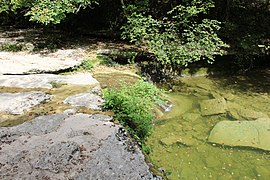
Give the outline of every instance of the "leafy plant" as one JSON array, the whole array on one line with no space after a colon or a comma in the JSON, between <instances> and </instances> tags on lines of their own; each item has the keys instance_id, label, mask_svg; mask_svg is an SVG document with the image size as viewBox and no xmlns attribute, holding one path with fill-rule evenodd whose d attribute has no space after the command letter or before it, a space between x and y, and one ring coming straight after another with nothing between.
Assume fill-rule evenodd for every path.
<instances>
[{"instance_id":1,"label":"leafy plant","mask_svg":"<svg viewBox=\"0 0 270 180\"><path fill-rule=\"evenodd\" d=\"M123 83L120 89L105 89L102 93L105 100L103 107L103 109L111 110L115 113L115 117L124 125L137 140L142 141L150 134L153 127L152 122L154 115L152 111L153 108L156 103L160 103L162 101L161 94L162 91L157 88L153 85L149 83L142 80L138 80L134 85L129 85Z\"/></svg>"},{"instance_id":2,"label":"leafy plant","mask_svg":"<svg viewBox=\"0 0 270 180\"><path fill-rule=\"evenodd\" d=\"M92 70L92 69L94 66L94 64L92 60L87 59L83 61L82 60L81 66L80 64L81 69L88 71Z\"/></svg>"},{"instance_id":3,"label":"leafy plant","mask_svg":"<svg viewBox=\"0 0 270 180\"><path fill-rule=\"evenodd\" d=\"M23 47L23 45L21 44L15 44L8 43L0 45L0 49L1 51L16 52L22 51Z\"/></svg>"},{"instance_id":4,"label":"leafy plant","mask_svg":"<svg viewBox=\"0 0 270 180\"><path fill-rule=\"evenodd\" d=\"M129 39L130 41L147 48L148 51L154 54L159 62L164 65L170 65L174 66L181 65L186 66L190 63L206 58L210 64L214 59L214 55L223 55L223 49L228 46L219 38L216 32L220 29L220 23L217 21L208 19L198 20L197 18L200 13L206 14L210 7L213 7L213 3L209 1L205 2L192 0L193 1L185 6L183 5L179 5L170 10L163 19L155 19L150 15L146 16L141 13L134 12L128 16L126 25L121 29L123 30L122 37L124 39Z\"/></svg>"},{"instance_id":5,"label":"leafy plant","mask_svg":"<svg viewBox=\"0 0 270 180\"><path fill-rule=\"evenodd\" d=\"M25 16L30 16L30 20L38 22L46 25L51 24L59 24L66 16L66 14L71 13L77 13L80 9L85 8L93 4L97 4L99 2L96 0L59 0L55 1L51 0L37 0L33 1L27 0L4 0L6 1L1 1L0 6L0 13L3 12L7 12L11 11L16 12L17 9L23 8L27 9Z\"/></svg>"}]
</instances>

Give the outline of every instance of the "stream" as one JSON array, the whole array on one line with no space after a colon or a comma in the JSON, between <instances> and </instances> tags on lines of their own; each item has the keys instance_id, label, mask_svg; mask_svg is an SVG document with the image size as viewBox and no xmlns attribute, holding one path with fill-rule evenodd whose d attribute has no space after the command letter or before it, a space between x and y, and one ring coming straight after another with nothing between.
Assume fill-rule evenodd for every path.
<instances>
[{"instance_id":1,"label":"stream","mask_svg":"<svg viewBox=\"0 0 270 180\"><path fill-rule=\"evenodd\" d=\"M266 180L270 179L270 152L256 148L241 146L228 146L224 144L210 143L208 140L210 132L218 122L225 121L231 121L254 120L257 118L270 116L270 96L269 92L270 88L270 70L254 72L248 76L231 76L182 78L169 86L172 92L167 95L174 106L171 111L156 119L155 124L155 128L152 134L147 140L147 144L151 149L149 156L150 161L161 170L164 172L168 179L174 180L179 179L218 179L222 180L233 179L255 179ZM201 101L223 98L227 104L235 104L235 108L228 109L224 112L216 114L206 115L201 108ZM232 110L238 111L238 107L243 108L245 113L237 114Z\"/></svg>"}]
</instances>

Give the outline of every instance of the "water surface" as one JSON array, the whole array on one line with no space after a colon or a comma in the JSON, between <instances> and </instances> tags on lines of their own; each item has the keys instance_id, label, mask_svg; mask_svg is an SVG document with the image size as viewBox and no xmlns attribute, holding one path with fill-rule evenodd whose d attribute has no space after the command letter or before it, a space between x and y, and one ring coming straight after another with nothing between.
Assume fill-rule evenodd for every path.
<instances>
[{"instance_id":1,"label":"water surface","mask_svg":"<svg viewBox=\"0 0 270 180\"><path fill-rule=\"evenodd\" d=\"M234 76L213 78L209 77L184 78L171 85L173 92L168 95L170 99L175 105L171 111L155 121L155 129L152 135L148 138L147 144L151 147L150 160L158 167L163 167L168 178L173 180L180 179L225 179L253 179L270 180L270 152L247 147L232 147L210 143L206 142L211 130L217 122L224 120L237 120L225 113L220 115L202 116L199 103L203 100L218 98L223 97L226 101L235 103L242 107L255 111L261 112L270 116L270 98L269 91L270 83L268 74L257 74L251 77L241 76ZM241 121L246 119L237 119Z\"/></svg>"}]
</instances>

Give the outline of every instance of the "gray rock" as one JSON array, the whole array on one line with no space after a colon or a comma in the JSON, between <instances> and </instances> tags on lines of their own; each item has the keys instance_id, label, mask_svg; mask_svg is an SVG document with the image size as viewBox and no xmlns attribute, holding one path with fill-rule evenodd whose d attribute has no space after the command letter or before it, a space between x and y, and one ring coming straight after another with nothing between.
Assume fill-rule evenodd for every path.
<instances>
[{"instance_id":1,"label":"gray rock","mask_svg":"<svg viewBox=\"0 0 270 180\"><path fill-rule=\"evenodd\" d=\"M81 51L77 50L58 50L57 52L49 54L45 56L42 56L38 54L30 54L23 52L18 53L10 52L0 52L0 74L30 74L44 72L53 72L62 70L74 67L80 65L83 60L83 56Z\"/></svg>"},{"instance_id":2,"label":"gray rock","mask_svg":"<svg viewBox=\"0 0 270 180\"><path fill-rule=\"evenodd\" d=\"M173 107L173 104L169 103L167 104L159 104L159 107L165 112L170 112Z\"/></svg>"},{"instance_id":3,"label":"gray rock","mask_svg":"<svg viewBox=\"0 0 270 180\"><path fill-rule=\"evenodd\" d=\"M35 106L43 102L45 102L51 99L53 97L52 96L43 92L33 91L34 92L30 92L10 93L0 93L0 112L3 112L13 114L23 114L25 110L29 110L30 108Z\"/></svg>"},{"instance_id":4,"label":"gray rock","mask_svg":"<svg viewBox=\"0 0 270 180\"><path fill-rule=\"evenodd\" d=\"M35 118L35 120L27 122L24 123L18 126L12 127L10 129L20 135L31 135L38 136L54 132L55 131L64 123L64 119L68 117L68 115L66 114L55 114L51 115L42 116Z\"/></svg>"},{"instance_id":5,"label":"gray rock","mask_svg":"<svg viewBox=\"0 0 270 180\"><path fill-rule=\"evenodd\" d=\"M88 162L87 168L75 177L76 180L93 179L119 180L126 179L134 180L159 179L163 179L160 177L155 177L150 173L148 165L144 163L145 159L142 153L135 143L128 139L125 132L120 128L116 134L116 136L112 136L96 151L95 158Z\"/></svg>"},{"instance_id":6,"label":"gray rock","mask_svg":"<svg viewBox=\"0 0 270 180\"><path fill-rule=\"evenodd\" d=\"M269 139L270 135L270 119L268 118L262 118L264 119L259 119L255 121L222 121L216 124L212 130L208 139L209 142L227 145L230 146L238 146L253 147L265 150L270 150L270 143Z\"/></svg>"},{"instance_id":7,"label":"gray rock","mask_svg":"<svg viewBox=\"0 0 270 180\"><path fill-rule=\"evenodd\" d=\"M207 115L215 115L219 114L226 113L227 108L226 101L224 98L219 98L217 99L203 100L200 104L201 111L202 115L206 116Z\"/></svg>"},{"instance_id":8,"label":"gray rock","mask_svg":"<svg viewBox=\"0 0 270 180\"><path fill-rule=\"evenodd\" d=\"M71 168L68 166L72 165L72 161L78 161L79 159L80 151L80 147L77 143L73 142L61 142L53 145L40 157L35 165L35 168L40 169L47 170L52 172L57 173L60 171L67 171Z\"/></svg>"},{"instance_id":9,"label":"gray rock","mask_svg":"<svg viewBox=\"0 0 270 180\"><path fill-rule=\"evenodd\" d=\"M93 78L91 74L78 74L68 75L64 76L64 75L43 74L36 74L34 75L0 75L0 86L10 87L25 88L49 88L47 89L53 88L54 85L61 84L86 85L92 85L99 84L99 82L94 78Z\"/></svg>"},{"instance_id":10,"label":"gray rock","mask_svg":"<svg viewBox=\"0 0 270 180\"><path fill-rule=\"evenodd\" d=\"M87 93L83 93L72 96L69 97L64 100L64 103L70 104L74 106L86 107L95 110L101 110L101 107L99 107L103 104L104 100L99 96L95 94L89 92Z\"/></svg>"},{"instance_id":11,"label":"gray rock","mask_svg":"<svg viewBox=\"0 0 270 180\"><path fill-rule=\"evenodd\" d=\"M145 162L144 157L137 145L130 140L123 128L112 123L106 123L106 119L110 119L110 116L100 115L78 114L70 116L66 114L55 114L57 115L43 116L17 126L6 128L0 128L0 155L0 179L57 179L61 180L68 179L146 179L162 179L158 177L155 177L150 173L149 168ZM42 128L47 123L48 125Z\"/></svg>"}]
</instances>

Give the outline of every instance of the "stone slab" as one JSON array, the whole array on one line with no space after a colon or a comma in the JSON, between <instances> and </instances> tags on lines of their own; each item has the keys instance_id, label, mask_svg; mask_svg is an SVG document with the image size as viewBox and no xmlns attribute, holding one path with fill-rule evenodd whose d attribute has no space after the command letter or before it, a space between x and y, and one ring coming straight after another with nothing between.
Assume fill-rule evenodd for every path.
<instances>
[{"instance_id":1,"label":"stone slab","mask_svg":"<svg viewBox=\"0 0 270 180\"><path fill-rule=\"evenodd\" d=\"M255 120L259 118L266 118L269 116L261 112L255 111L251 109L244 107L232 102L228 102L227 104L228 106L228 115L237 120Z\"/></svg>"},{"instance_id":2,"label":"stone slab","mask_svg":"<svg viewBox=\"0 0 270 180\"><path fill-rule=\"evenodd\" d=\"M202 115L205 116L210 115L214 115L226 113L227 108L226 101L224 98L219 98L215 99L205 100L201 101L200 106Z\"/></svg>"},{"instance_id":3,"label":"stone slab","mask_svg":"<svg viewBox=\"0 0 270 180\"><path fill-rule=\"evenodd\" d=\"M45 55L35 54L30 54L23 52L0 52L0 74L33 74L45 72L52 72L59 71L71 68L80 65L83 60L82 52L75 50L67 49L69 50L58 50L57 52Z\"/></svg>"},{"instance_id":4,"label":"stone slab","mask_svg":"<svg viewBox=\"0 0 270 180\"><path fill-rule=\"evenodd\" d=\"M46 88L48 89L53 88L54 84L63 84L84 85L92 85L99 84L99 82L94 78L93 78L91 74L87 73L77 73L79 74L68 75L64 75L44 74L22 75L0 75L0 86L8 87L25 88Z\"/></svg>"},{"instance_id":5,"label":"stone slab","mask_svg":"<svg viewBox=\"0 0 270 180\"><path fill-rule=\"evenodd\" d=\"M83 93L75 95L68 97L64 100L64 103L69 104L71 104L73 106L84 107L89 108L95 110L101 110L101 105L102 105L104 101L100 96L95 94L91 92L86 92L88 93Z\"/></svg>"},{"instance_id":6,"label":"stone slab","mask_svg":"<svg viewBox=\"0 0 270 180\"><path fill-rule=\"evenodd\" d=\"M121 179L160 179L155 177L150 173L149 168L145 162L144 157L140 150L127 136L127 134L122 127L105 121L110 116L97 116L86 114L77 114L73 115L63 114L54 114L56 115L42 116L37 118L29 122L16 126L8 128L0 128L0 160L1 164L0 169L0 179L57 179L61 180L70 179L104 179L108 180ZM46 124L45 131L42 126ZM102 117L106 118L103 120L99 120Z\"/></svg>"},{"instance_id":7,"label":"stone slab","mask_svg":"<svg viewBox=\"0 0 270 180\"><path fill-rule=\"evenodd\" d=\"M12 114L23 114L25 110L28 110L33 107L41 103L41 102L45 102L51 99L53 97L52 96L43 92L35 91L31 92L27 92L13 93L0 93L0 112L2 112Z\"/></svg>"},{"instance_id":8,"label":"stone slab","mask_svg":"<svg viewBox=\"0 0 270 180\"><path fill-rule=\"evenodd\" d=\"M270 133L270 119L268 118L264 118L253 121L222 121L216 124L212 130L208 139L209 142L227 145L230 146L237 146L252 147L270 151L270 139L269 141Z\"/></svg>"}]
</instances>

